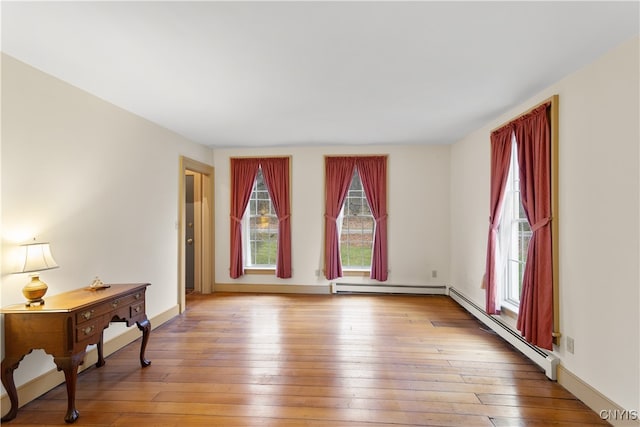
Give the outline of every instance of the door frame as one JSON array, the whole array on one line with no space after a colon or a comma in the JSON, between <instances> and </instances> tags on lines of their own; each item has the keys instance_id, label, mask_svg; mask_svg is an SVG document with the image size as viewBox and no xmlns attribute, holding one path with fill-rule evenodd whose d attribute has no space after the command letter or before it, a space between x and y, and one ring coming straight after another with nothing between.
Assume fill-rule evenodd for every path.
<instances>
[{"instance_id":1,"label":"door frame","mask_svg":"<svg viewBox=\"0 0 640 427\"><path fill-rule=\"evenodd\" d=\"M215 266L214 259L214 167L180 155L179 192L178 247L178 287L179 313L186 311L186 295L185 270L186 266L185 255L186 236L185 229L186 203L185 176L189 170L201 175L201 186L195 186L195 197L201 200L199 215L201 219L199 236L200 246L200 256L196 255L196 269L195 274L200 285L200 290L204 295L214 291Z\"/></svg>"}]
</instances>

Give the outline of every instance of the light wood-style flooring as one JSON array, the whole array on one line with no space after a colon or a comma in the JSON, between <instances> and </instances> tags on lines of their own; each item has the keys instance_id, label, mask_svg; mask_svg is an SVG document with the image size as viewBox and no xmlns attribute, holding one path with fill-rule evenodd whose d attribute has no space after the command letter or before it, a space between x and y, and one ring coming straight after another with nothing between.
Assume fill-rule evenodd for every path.
<instances>
[{"instance_id":1,"label":"light wood-style flooring","mask_svg":"<svg viewBox=\"0 0 640 427\"><path fill-rule=\"evenodd\" d=\"M103 368L90 368L79 375L75 404L81 415L75 425L116 426L245 426L320 427L493 426L606 425L596 414L555 382L549 381L537 367L470 316L452 300L444 296L216 294L188 296L187 312L152 331L146 354L153 364L143 370L138 363L139 340L108 357ZM16 418L6 425L63 425L67 393L63 384L20 409Z\"/></svg>"}]
</instances>

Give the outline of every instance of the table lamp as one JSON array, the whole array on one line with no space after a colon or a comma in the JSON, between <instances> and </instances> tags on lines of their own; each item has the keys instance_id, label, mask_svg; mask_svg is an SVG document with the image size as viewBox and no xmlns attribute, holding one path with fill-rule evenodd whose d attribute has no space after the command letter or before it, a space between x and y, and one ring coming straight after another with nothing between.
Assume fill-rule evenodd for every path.
<instances>
[{"instance_id":1,"label":"table lamp","mask_svg":"<svg viewBox=\"0 0 640 427\"><path fill-rule=\"evenodd\" d=\"M41 281L39 277L41 271L57 268L58 266L52 256L49 243L31 243L23 245L25 249L23 267L16 273L32 273L30 282L21 290L28 301L24 304L28 307L34 304L44 304L43 296L46 294L48 288L47 284Z\"/></svg>"}]
</instances>

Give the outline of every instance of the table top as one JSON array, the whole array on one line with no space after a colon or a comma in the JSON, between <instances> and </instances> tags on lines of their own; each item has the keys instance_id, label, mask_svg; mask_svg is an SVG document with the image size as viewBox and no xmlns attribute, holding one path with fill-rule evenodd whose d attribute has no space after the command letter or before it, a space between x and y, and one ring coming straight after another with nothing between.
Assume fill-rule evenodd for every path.
<instances>
[{"instance_id":1,"label":"table top","mask_svg":"<svg viewBox=\"0 0 640 427\"><path fill-rule=\"evenodd\" d=\"M107 284L105 288L97 289L93 289L86 287L54 295L44 298L45 304L36 305L27 307L24 303L11 305L0 308L0 313L4 314L21 313L44 313L69 312L80 309L98 302L140 289L145 288L151 284L147 283L134 283L132 284Z\"/></svg>"}]
</instances>

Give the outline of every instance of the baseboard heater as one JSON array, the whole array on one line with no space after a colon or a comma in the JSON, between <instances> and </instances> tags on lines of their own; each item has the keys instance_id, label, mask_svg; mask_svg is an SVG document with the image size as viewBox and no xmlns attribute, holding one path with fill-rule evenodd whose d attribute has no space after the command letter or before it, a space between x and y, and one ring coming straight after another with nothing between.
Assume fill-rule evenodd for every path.
<instances>
[{"instance_id":1,"label":"baseboard heater","mask_svg":"<svg viewBox=\"0 0 640 427\"><path fill-rule=\"evenodd\" d=\"M514 331L507 325L494 316L488 315L485 311L463 295L458 292L455 288L449 287L449 293L450 297L493 331L516 348L527 357L543 369L547 377L552 380L557 380L557 366L560 360L556 357L527 342L521 335Z\"/></svg>"},{"instance_id":2,"label":"baseboard heater","mask_svg":"<svg viewBox=\"0 0 640 427\"><path fill-rule=\"evenodd\" d=\"M429 295L447 295L447 285L401 285L379 284L345 283L333 282L331 285L331 292L335 294L348 293L392 294L406 294Z\"/></svg>"}]
</instances>

